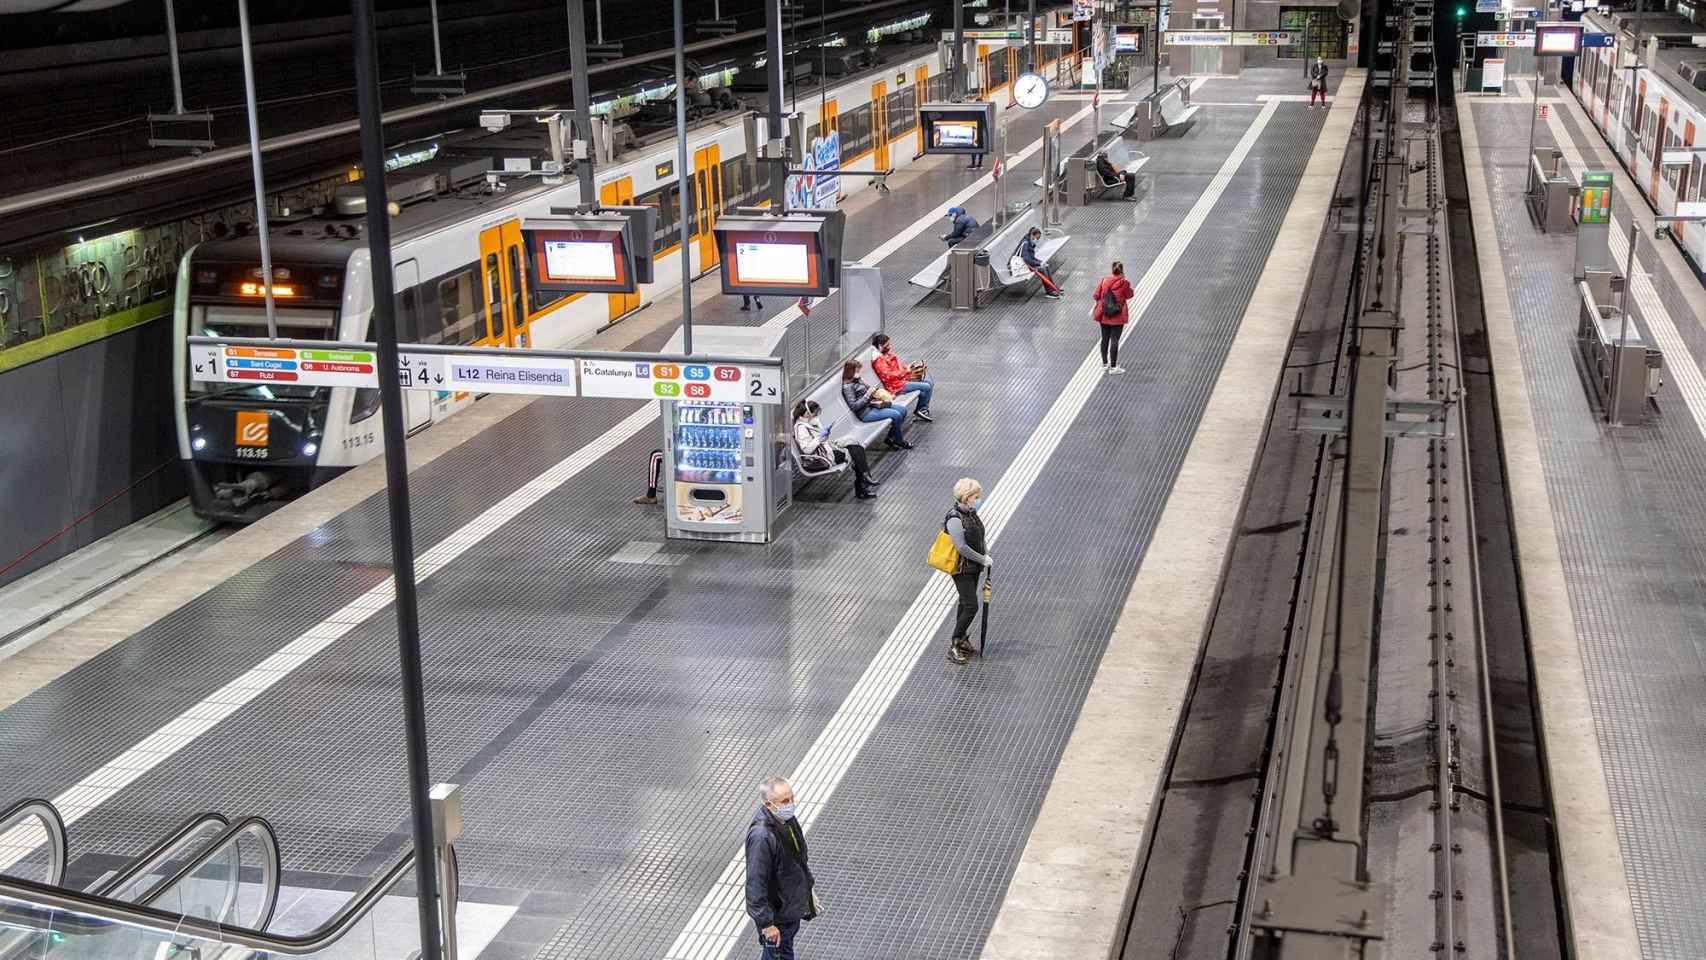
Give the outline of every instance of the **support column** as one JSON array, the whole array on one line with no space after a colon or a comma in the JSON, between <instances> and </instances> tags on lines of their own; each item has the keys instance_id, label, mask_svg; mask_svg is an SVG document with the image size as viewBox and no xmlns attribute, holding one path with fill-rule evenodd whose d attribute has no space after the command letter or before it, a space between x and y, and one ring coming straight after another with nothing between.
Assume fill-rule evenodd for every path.
<instances>
[{"instance_id":1,"label":"support column","mask_svg":"<svg viewBox=\"0 0 1706 960\"><path fill-rule=\"evenodd\" d=\"M439 882L430 784L412 528L401 389L394 371L399 368L395 307L396 302L385 183L383 125L372 0L352 0L356 71L367 229L374 303L372 320L377 349L391 544L412 833L421 960L444 960L439 919Z\"/></svg>"},{"instance_id":2,"label":"support column","mask_svg":"<svg viewBox=\"0 0 1706 960\"><path fill-rule=\"evenodd\" d=\"M257 229L262 262L262 280L266 323L269 338L278 338L273 289L273 276L262 160L259 144L258 117L253 64L251 32L246 0L238 0L241 48L244 77L252 173L255 200ZM370 172L384 185L383 162Z\"/></svg>"},{"instance_id":3,"label":"support column","mask_svg":"<svg viewBox=\"0 0 1706 960\"><path fill-rule=\"evenodd\" d=\"M585 33L584 0L568 0L568 18L570 38L571 89L574 105L571 139L581 141L584 148L575 150L574 163L582 203L590 205L597 203L597 195L591 146L593 135Z\"/></svg>"},{"instance_id":4,"label":"support column","mask_svg":"<svg viewBox=\"0 0 1706 960\"><path fill-rule=\"evenodd\" d=\"M679 221L681 252L681 283L683 354L693 354L692 327L692 277L691 262L692 242L690 238L687 205L690 201L688 186L692 178L686 134L686 113L683 0L673 0L673 21L675 52L677 169L682 189L679 194L681 207ZM773 5L778 0L767 0Z\"/></svg>"},{"instance_id":5,"label":"support column","mask_svg":"<svg viewBox=\"0 0 1706 960\"><path fill-rule=\"evenodd\" d=\"M781 0L765 0L766 31L767 35L766 74L768 81L768 110L767 153L779 154L765 158L771 169L770 198L772 211L779 213L785 209L788 160L785 151L776 151L776 145L784 143L786 135L783 120L784 70Z\"/></svg>"},{"instance_id":6,"label":"support column","mask_svg":"<svg viewBox=\"0 0 1706 960\"><path fill-rule=\"evenodd\" d=\"M954 35L951 66L949 100L962 101L966 95L964 55L965 49L964 24L964 0L953 0L953 25Z\"/></svg>"}]
</instances>

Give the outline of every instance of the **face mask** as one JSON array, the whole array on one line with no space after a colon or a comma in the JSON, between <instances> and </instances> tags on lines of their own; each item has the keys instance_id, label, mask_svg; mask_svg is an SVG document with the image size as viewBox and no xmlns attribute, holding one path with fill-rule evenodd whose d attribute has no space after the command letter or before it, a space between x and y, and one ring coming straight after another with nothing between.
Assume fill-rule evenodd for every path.
<instances>
[{"instance_id":1,"label":"face mask","mask_svg":"<svg viewBox=\"0 0 1706 960\"><path fill-rule=\"evenodd\" d=\"M981 497L977 497L970 502L970 508L975 511L980 508L983 498Z\"/></svg>"},{"instance_id":2,"label":"face mask","mask_svg":"<svg viewBox=\"0 0 1706 960\"><path fill-rule=\"evenodd\" d=\"M777 818L785 821L796 817L796 803L788 803L775 805L772 810Z\"/></svg>"}]
</instances>

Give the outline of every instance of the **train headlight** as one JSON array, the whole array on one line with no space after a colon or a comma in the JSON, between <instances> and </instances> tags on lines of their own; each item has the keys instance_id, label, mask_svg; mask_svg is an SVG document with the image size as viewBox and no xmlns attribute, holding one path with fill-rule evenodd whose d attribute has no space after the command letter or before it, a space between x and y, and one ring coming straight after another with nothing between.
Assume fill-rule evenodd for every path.
<instances>
[{"instance_id":1,"label":"train headlight","mask_svg":"<svg viewBox=\"0 0 1706 960\"><path fill-rule=\"evenodd\" d=\"M317 442L311 441L305 443L302 449L303 456L311 457L316 455L319 448Z\"/></svg>"},{"instance_id":2,"label":"train headlight","mask_svg":"<svg viewBox=\"0 0 1706 960\"><path fill-rule=\"evenodd\" d=\"M207 442L206 438L202 436L197 436L192 439L191 444L193 450L198 451L205 449Z\"/></svg>"}]
</instances>

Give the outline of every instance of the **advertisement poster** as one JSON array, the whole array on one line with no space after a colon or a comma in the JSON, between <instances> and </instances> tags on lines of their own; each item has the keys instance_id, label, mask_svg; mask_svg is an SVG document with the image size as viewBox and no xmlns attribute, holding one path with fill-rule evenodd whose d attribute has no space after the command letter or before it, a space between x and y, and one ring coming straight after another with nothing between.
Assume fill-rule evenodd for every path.
<instances>
[{"instance_id":1,"label":"advertisement poster","mask_svg":"<svg viewBox=\"0 0 1706 960\"><path fill-rule=\"evenodd\" d=\"M804 159L804 168L814 172L808 175L788 177L786 197L788 209L834 209L839 193L839 177L832 174L840 168L839 132L833 130L826 136L813 138L810 151Z\"/></svg>"},{"instance_id":2,"label":"advertisement poster","mask_svg":"<svg viewBox=\"0 0 1706 960\"><path fill-rule=\"evenodd\" d=\"M1482 91L1488 91L1503 92L1504 80L1505 60L1501 58L1488 58L1482 61Z\"/></svg>"},{"instance_id":3,"label":"advertisement poster","mask_svg":"<svg viewBox=\"0 0 1706 960\"><path fill-rule=\"evenodd\" d=\"M1079 22L1089 21L1093 19L1094 13L1094 0L1074 0L1072 20Z\"/></svg>"}]
</instances>

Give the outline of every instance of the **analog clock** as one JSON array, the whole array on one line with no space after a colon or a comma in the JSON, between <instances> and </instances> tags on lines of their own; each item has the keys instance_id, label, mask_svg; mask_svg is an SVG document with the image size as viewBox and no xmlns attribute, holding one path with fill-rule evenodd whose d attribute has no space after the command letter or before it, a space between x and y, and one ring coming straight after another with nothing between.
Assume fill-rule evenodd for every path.
<instances>
[{"instance_id":1,"label":"analog clock","mask_svg":"<svg viewBox=\"0 0 1706 960\"><path fill-rule=\"evenodd\" d=\"M1019 76L1013 83L1013 96L1018 105L1027 109L1033 109L1040 106L1047 100L1049 91L1047 81L1036 73L1026 73Z\"/></svg>"}]
</instances>

